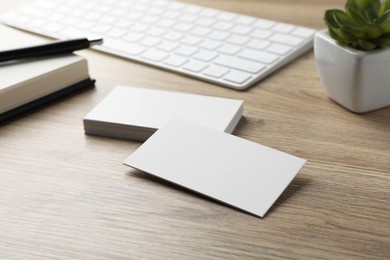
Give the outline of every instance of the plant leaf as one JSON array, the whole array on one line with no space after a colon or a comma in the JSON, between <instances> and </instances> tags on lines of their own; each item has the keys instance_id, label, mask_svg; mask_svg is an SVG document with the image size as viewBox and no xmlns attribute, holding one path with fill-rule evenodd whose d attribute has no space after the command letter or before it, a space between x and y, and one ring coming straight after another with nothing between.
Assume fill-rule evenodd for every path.
<instances>
[{"instance_id":1,"label":"plant leaf","mask_svg":"<svg viewBox=\"0 0 390 260\"><path fill-rule=\"evenodd\" d=\"M387 22L385 21L390 21L390 10L388 10L386 11L385 12L381 17L380 16L379 23Z\"/></svg>"},{"instance_id":2,"label":"plant leaf","mask_svg":"<svg viewBox=\"0 0 390 260\"><path fill-rule=\"evenodd\" d=\"M349 30L344 27L346 26L342 26L339 31L340 33L339 35L344 39L347 41L356 41L358 38L352 34Z\"/></svg>"},{"instance_id":3,"label":"plant leaf","mask_svg":"<svg viewBox=\"0 0 390 260\"><path fill-rule=\"evenodd\" d=\"M377 45L381 47L381 48L385 48L390 47L390 34L386 34L388 35L385 35L385 37L381 37L381 38L377 40Z\"/></svg>"},{"instance_id":4,"label":"plant leaf","mask_svg":"<svg viewBox=\"0 0 390 260\"><path fill-rule=\"evenodd\" d=\"M328 27L334 28L338 28L340 27L335 18L334 14L337 12L341 12L340 10L334 9L330 9L332 10L327 10L325 13L324 20Z\"/></svg>"},{"instance_id":5,"label":"plant leaf","mask_svg":"<svg viewBox=\"0 0 390 260\"><path fill-rule=\"evenodd\" d=\"M380 18L386 11L390 9L390 0L386 0L381 4L380 9L378 14Z\"/></svg>"},{"instance_id":6,"label":"plant leaf","mask_svg":"<svg viewBox=\"0 0 390 260\"><path fill-rule=\"evenodd\" d=\"M369 22L377 22L379 18L379 17L376 11L372 8L368 8L364 10L363 13L364 16L366 21Z\"/></svg>"},{"instance_id":7,"label":"plant leaf","mask_svg":"<svg viewBox=\"0 0 390 260\"><path fill-rule=\"evenodd\" d=\"M387 21L382 23L381 22L380 26L383 32L386 33L390 33L390 21Z\"/></svg>"},{"instance_id":8,"label":"plant leaf","mask_svg":"<svg viewBox=\"0 0 390 260\"><path fill-rule=\"evenodd\" d=\"M356 24L361 26L365 24L364 15L357 9L350 6L346 6L345 8L346 12L350 17L352 19L353 19Z\"/></svg>"},{"instance_id":9,"label":"plant leaf","mask_svg":"<svg viewBox=\"0 0 390 260\"><path fill-rule=\"evenodd\" d=\"M377 48L377 45L369 41L363 40L358 40L359 45L362 50L372 50Z\"/></svg>"},{"instance_id":10,"label":"plant leaf","mask_svg":"<svg viewBox=\"0 0 390 260\"><path fill-rule=\"evenodd\" d=\"M374 39L379 37L384 33L379 25L372 24L368 24L363 27L363 30L368 38Z\"/></svg>"},{"instance_id":11,"label":"plant leaf","mask_svg":"<svg viewBox=\"0 0 390 260\"><path fill-rule=\"evenodd\" d=\"M330 36L332 38L338 42L342 44L346 44L346 41L342 38L336 33L334 31L329 29L328 32L328 33Z\"/></svg>"},{"instance_id":12,"label":"plant leaf","mask_svg":"<svg viewBox=\"0 0 390 260\"><path fill-rule=\"evenodd\" d=\"M340 25L357 26L357 25L354 21L346 12L339 10L335 10L333 13L333 17L336 23L340 26Z\"/></svg>"},{"instance_id":13,"label":"plant leaf","mask_svg":"<svg viewBox=\"0 0 390 260\"><path fill-rule=\"evenodd\" d=\"M350 6L356 8L361 11L364 11L368 9L373 9L377 14L379 10L381 6L381 5L379 0L348 0L346 6Z\"/></svg>"},{"instance_id":14,"label":"plant leaf","mask_svg":"<svg viewBox=\"0 0 390 260\"><path fill-rule=\"evenodd\" d=\"M354 37L359 38L366 38L366 33L360 28L362 27L358 27L346 25L343 25L339 28L342 29L348 32L354 36Z\"/></svg>"},{"instance_id":15,"label":"plant leaf","mask_svg":"<svg viewBox=\"0 0 390 260\"><path fill-rule=\"evenodd\" d=\"M371 7L375 12L377 15L379 11L381 6L380 0L372 0L371 3L372 1Z\"/></svg>"}]
</instances>

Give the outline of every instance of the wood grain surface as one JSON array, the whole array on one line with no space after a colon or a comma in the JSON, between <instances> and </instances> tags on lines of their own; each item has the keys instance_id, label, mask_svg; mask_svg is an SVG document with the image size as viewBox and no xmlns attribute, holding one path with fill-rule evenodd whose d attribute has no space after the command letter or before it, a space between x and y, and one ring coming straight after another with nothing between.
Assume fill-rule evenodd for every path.
<instances>
[{"instance_id":1,"label":"wood grain surface","mask_svg":"<svg viewBox=\"0 0 390 260\"><path fill-rule=\"evenodd\" d=\"M315 65L313 52L308 53L243 93L228 89L94 51L86 50L77 52L88 59L91 74L97 81L95 89L89 90L40 109L0 127L0 259L390 259L390 107L361 115L349 112L326 97L321 87ZM238 136L305 158L308 162L265 217L261 219L231 208L122 165L122 161L139 146L139 142L84 135L82 118L118 84L242 99L245 101L244 116L234 134ZM185 0L188 2L319 29L323 28L322 17L325 9L342 7L345 1L281 0ZM0 1L0 12L11 9L29 1L24 0Z\"/></svg>"}]
</instances>

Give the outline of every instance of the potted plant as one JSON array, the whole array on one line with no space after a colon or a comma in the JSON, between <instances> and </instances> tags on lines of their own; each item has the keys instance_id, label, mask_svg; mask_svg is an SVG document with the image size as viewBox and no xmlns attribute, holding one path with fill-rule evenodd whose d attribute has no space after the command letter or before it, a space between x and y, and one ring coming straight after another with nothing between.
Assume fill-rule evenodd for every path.
<instances>
[{"instance_id":1,"label":"potted plant","mask_svg":"<svg viewBox=\"0 0 390 260\"><path fill-rule=\"evenodd\" d=\"M390 46L390 0L386 0L382 3L378 0L348 0L344 10L326 10L324 20L328 28L316 33L314 41L314 51L321 82L328 96L335 101L353 112L361 113L385 107L390 105L390 49L385 49Z\"/></svg>"}]
</instances>

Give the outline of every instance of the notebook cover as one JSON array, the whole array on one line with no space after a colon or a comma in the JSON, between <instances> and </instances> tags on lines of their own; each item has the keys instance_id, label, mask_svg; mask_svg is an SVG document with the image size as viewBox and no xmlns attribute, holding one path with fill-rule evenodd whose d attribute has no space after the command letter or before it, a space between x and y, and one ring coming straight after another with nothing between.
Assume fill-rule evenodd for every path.
<instances>
[{"instance_id":1,"label":"notebook cover","mask_svg":"<svg viewBox=\"0 0 390 260\"><path fill-rule=\"evenodd\" d=\"M94 87L95 80L89 78L55 92L45 96L23 105L8 111L0 114L0 124L6 123L8 121L13 118L26 113L30 111L38 108L44 105L55 101L61 98L65 97L89 87Z\"/></svg>"}]
</instances>

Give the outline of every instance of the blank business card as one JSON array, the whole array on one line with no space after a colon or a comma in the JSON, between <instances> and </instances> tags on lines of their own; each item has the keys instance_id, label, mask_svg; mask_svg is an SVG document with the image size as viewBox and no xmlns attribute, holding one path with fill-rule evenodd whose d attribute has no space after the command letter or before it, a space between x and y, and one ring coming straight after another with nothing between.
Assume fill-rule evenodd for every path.
<instances>
[{"instance_id":1,"label":"blank business card","mask_svg":"<svg viewBox=\"0 0 390 260\"><path fill-rule=\"evenodd\" d=\"M263 217L268 210L294 178L306 161L303 159L244 139L178 118L174 118L156 132L132 154L127 158L124 164L151 174L205 195L258 216Z\"/></svg>"},{"instance_id":2,"label":"blank business card","mask_svg":"<svg viewBox=\"0 0 390 260\"><path fill-rule=\"evenodd\" d=\"M243 110L243 101L241 100L208 96L143 88L124 86L118 86L102 101L89 113L83 119L85 133L90 134L143 141L150 137L155 131L174 117L180 117L209 127L218 130L232 133L242 116Z\"/></svg>"}]
</instances>

